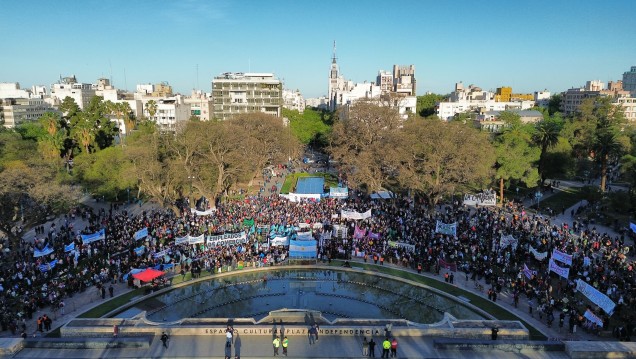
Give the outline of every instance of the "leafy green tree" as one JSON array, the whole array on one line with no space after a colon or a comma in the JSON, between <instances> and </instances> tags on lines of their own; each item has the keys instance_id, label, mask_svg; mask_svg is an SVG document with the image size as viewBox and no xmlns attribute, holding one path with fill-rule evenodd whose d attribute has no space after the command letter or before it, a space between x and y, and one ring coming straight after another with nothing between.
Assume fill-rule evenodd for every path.
<instances>
[{"instance_id":1,"label":"leafy green tree","mask_svg":"<svg viewBox=\"0 0 636 359\"><path fill-rule=\"evenodd\" d=\"M438 120L427 121L420 119L412 119L404 124L391 145L385 147L386 154L397 166L397 179L403 188L415 191L426 199L430 208L434 208L441 197L451 195L468 187L484 187L492 179L492 166L495 160L495 154L493 146L489 143L488 134L456 122L446 122Z\"/></svg>"},{"instance_id":2,"label":"leafy green tree","mask_svg":"<svg viewBox=\"0 0 636 359\"><path fill-rule=\"evenodd\" d=\"M547 178L552 178L561 177L570 178L576 176L576 163L575 159L572 155L572 147L566 138L562 137L559 137L557 143L553 146L549 148L546 152L541 154L540 161L541 170L540 174L542 179Z\"/></svg>"},{"instance_id":3,"label":"leafy green tree","mask_svg":"<svg viewBox=\"0 0 636 359\"><path fill-rule=\"evenodd\" d=\"M538 183L539 177L536 164L540 156L540 149L533 144L531 131L525 126L504 128L504 132L495 138L496 158L496 172L500 182L500 197L502 205L504 198L504 182L512 179L517 180L529 186Z\"/></svg>"},{"instance_id":4,"label":"leafy green tree","mask_svg":"<svg viewBox=\"0 0 636 359\"><path fill-rule=\"evenodd\" d=\"M556 95L552 95L548 103L548 111L549 115L553 115L561 111L560 110L560 109L562 101L562 95L560 94L554 94Z\"/></svg>"},{"instance_id":5,"label":"leafy green tree","mask_svg":"<svg viewBox=\"0 0 636 359\"><path fill-rule=\"evenodd\" d=\"M145 105L145 109L148 113L150 118L154 120L154 117L158 109L158 106L155 100L149 100Z\"/></svg>"},{"instance_id":6,"label":"leafy green tree","mask_svg":"<svg viewBox=\"0 0 636 359\"><path fill-rule=\"evenodd\" d=\"M541 184L542 186L546 178L546 171L545 167L546 157L549 149L557 145L559 141L561 131L563 127L563 121L557 114L556 116L550 117L539 122L535 126L535 131L533 135L533 141L541 150L541 152L538 164L538 171L541 178Z\"/></svg>"},{"instance_id":7,"label":"leafy green tree","mask_svg":"<svg viewBox=\"0 0 636 359\"><path fill-rule=\"evenodd\" d=\"M73 117L77 113L81 111L79 107L73 98L66 96L62 101L59 107L59 110L63 112L63 116L67 119L69 119Z\"/></svg>"},{"instance_id":8,"label":"leafy green tree","mask_svg":"<svg viewBox=\"0 0 636 359\"><path fill-rule=\"evenodd\" d=\"M83 153L77 156L74 161L74 174L79 181L92 193L115 201L119 200L119 196L127 189L136 187L137 183L137 179L132 164L125 155L121 147L110 147L90 155Z\"/></svg>"},{"instance_id":9,"label":"leafy green tree","mask_svg":"<svg viewBox=\"0 0 636 359\"><path fill-rule=\"evenodd\" d=\"M318 148L322 148L327 145L328 137L331 131L331 126L324 121L324 117L322 112L311 109L306 109L302 114L295 110L283 109L283 117L288 118L291 132L302 144Z\"/></svg>"},{"instance_id":10,"label":"leafy green tree","mask_svg":"<svg viewBox=\"0 0 636 359\"><path fill-rule=\"evenodd\" d=\"M445 95L436 94L430 93L432 94L428 94L421 96L417 96L416 112L422 117L428 117L436 114L436 109L437 103L445 100L449 96Z\"/></svg>"}]
</instances>

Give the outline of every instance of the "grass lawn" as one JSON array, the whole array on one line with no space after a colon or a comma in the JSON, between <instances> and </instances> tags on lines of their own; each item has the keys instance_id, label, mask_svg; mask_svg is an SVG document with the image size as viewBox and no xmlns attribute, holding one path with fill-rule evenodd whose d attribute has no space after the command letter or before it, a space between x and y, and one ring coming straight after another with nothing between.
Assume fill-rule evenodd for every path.
<instances>
[{"instance_id":1,"label":"grass lawn","mask_svg":"<svg viewBox=\"0 0 636 359\"><path fill-rule=\"evenodd\" d=\"M583 199L583 194L580 187L569 187L571 188L556 189L554 194L550 195L550 196L540 200L539 209L551 208L556 212L560 212L564 208L566 209L571 207ZM536 209L536 204L532 207Z\"/></svg>"},{"instance_id":2,"label":"grass lawn","mask_svg":"<svg viewBox=\"0 0 636 359\"><path fill-rule=\"evenodd\" d=\"M424 276L390 267L379 267L375 265L355 262L350 262L351 266L371 271L392 275L423 284L455 296L462 296L469 299L470 303L490 314L500 320L508 320L519 321L528 328L531 340L546 340L547 338L531 325L508 311L494 304L493 302L471 292L466 291L456 286L435 280ZM342 266L342 261L332 261L331 266Z\"/></svg>"},{"instance_id":3,"label":"grass lawn","mask_svg":"<svg viewBox=\"0 0 636 359\"><path fill-rule=\"evenodd\" d=\"M127 303L133 298L144 294L144 288L138 288L127 293L110 300L87 311L83 313L78 316L80 318L98 318L122 306Z\"/></svg>"},{"instance_id":4,"label":"grass lawn","mask_svg":"<svg viewBox=\"0 0 636 359\"><path fill-rule=\"evenodd\" d=\"M305 177L321 177L325 178L325 184L329 187L337 186L338 182L336 177L333 174L320 172L316 173L307 173L303 172L301 173L294 173L287 175L281 189L281 194L288 194L294 190L297 184L298 178Z\"/></svg>"}]
</instances>

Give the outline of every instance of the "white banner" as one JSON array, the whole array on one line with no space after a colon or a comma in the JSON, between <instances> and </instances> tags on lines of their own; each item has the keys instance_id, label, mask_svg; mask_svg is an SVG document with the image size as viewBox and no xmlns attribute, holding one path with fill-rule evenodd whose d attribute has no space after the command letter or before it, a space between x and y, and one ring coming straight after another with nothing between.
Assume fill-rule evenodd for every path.
<instances>
[{"instance_id":1,"label":"white banner","mask_svg":"<svg viewBox=\"0 0 636 359\"><path fill-rule=\"evenodd\" d=\"M247 234L243 231L244 232L232 233L227 233L220 235L208 236L206 246L227 245L234 244L243 243L247 242Z\"/></svg>"},{"instance_id":2,"label":"white banner","mask_svg":"<svg viewBox=\"0 0 636 359\"><path fill-rule=\"evenodd\" d=\"M402 242L390 241L388 241L388 245L391 247L393 247L402 248L412 252L415 252L415 245Z\"/></svg>"},{"instance_id":3,"label":"white banner","mask_svg":"<svg viewBox=\"0 0 636 359\"><path fill-rule=\"evenodd\" d=\"M497 197L496 192L492 191L486 191L475 195L469 194L465 194L463 202L464 205L469 205L476 206L474 205L485 206L495 206L497 202Z\"/></svg>"},{"instance_id":4,"label":"white banner","mask_svg":"<svg viewBox=\"0 0 636 359\"><path fill-rule=\"evenodd\" d=\"M341 218L346 219L363 220L371 217L372 215L371 209L369 209L369 210L363 213L352 211L341 210Z\"/></svg>"},{"instance_id":5,"label":"white banner","mask_svg":"<svg viewBox=\"0 0 636 359\"><path fill-rule=\"evenodd\" d=\"M435 232L450 235L456 236L457 223L456 222L451 224L446 224L438 220L436 223L436 228Z\"/></svg>"},{"instance_id":6,"label":"white banner","mask_svg":"<svg viewBox=\"0 0 636 359\"><path fill-rule=\"evenodd\" d=\"M572 264L572 255L562 252L556 249L554 249L552 253L552 259L557 260L563 263L571 266Z\"/></svg>"},{"instance_id":7,"label":"white banner","mask_svg":"<svg viewBox=\"0 0 636 359\"><path fill-rule=\"evenodd\" d=\"M569 277L569 270L571 269L567 268L559 267L551 258L549 261L549 271L553 271L554 272L560 276L566 279Z\"/></svg>"},{"instance_id":8,"label":"white banner","mask_svg":"<svg viewBox=\"0 0 636 359\"><path fill-rule=\"evenodd\" d=\"M516 249L518 244L518 239L515 239L512 235L508 235L506 236L502 235L500 239L500 248L503 249L510 245L514 249Z\"/></svg>"},{"instance_id":9,"label":"white banner","mask_svg":"<svg viewBox=\"0 0 636 359\"><path fill-rule=\"evenodd\" d=\"M299 240L314 240L312 232L297 232L296 235L296 239Z\"/></svg>"},{"instance_id":10,"label":"white banner","mask_svg":"<svg viewBox=\"0 0 636 359\"><path fill-rule=\"evenodd\" d=\"M184 236L186 237L176 237L175 240L175 245L185 244L189 244L189 236Z\"/></svg>"},{"instance_id":11,"label":"white banner","mask_svg":"<svg viewBox=\"0 0 636 359\"><path fill-rule=\"evenodd\" d=\"M603 309L607 314L612 315L614 309L616 304L608 297L604 294L600 292L592 286L580 279L576 279L576 289L589 299L589 300Z\"/></svg>"},{"instance_id":12,"label":"white banner","mask_svg":"<svg viewBox=\"0 0 636 359\"><path fill-rule=\"evenodd\" d=\"M194 209L196 208L191 208L191 213L193 213L199 216L204 216L214 214L214 212L217 210L213 208L205 211L201 211Z\"/></svg>"},{"instance_id":13,"label":"white banner","mask_svg":"<svg viewBox=\"0 0 636 359\"><path fill-rule=\"evenodd\" d=\"M279 236L272 238L270 241L270 245L273 246L289 246L289 238L286 236Z\"/></svg>"},{"instance_id":14,"label":"white banner","mask_svg":"<svg viewBox=\"0 0 636 359\"><path fill-rule=\"evenodd\" d=\"M592 313L588 308L584 314L584 317L591 321L592 322L598 324L596 325L602 328L603 326L603 320L599 317L593 313Z\"/></svg>"},{"instance_id":15,"label":"white banner","mask_svg":"<svg viewBox=\"0 0 636 359\"><path fill-rule=\"evenodd\" d=\"M205 239L205 237L203 234L197 237L189 236L188 237L188 242L190 245L204 243Z\"/></svg>"},{"instance_id":16,"label":"white banner","mask_svg":"<svg viewBox=\"0 0 636 359\"><path fill-rule=\"evenodd\" d=\"M540 261L544 260L547 256L547 252L539 252L531 246L530 245L529 251L534 255L535 259L539 260Z\"/></svg>"}]
</instances>

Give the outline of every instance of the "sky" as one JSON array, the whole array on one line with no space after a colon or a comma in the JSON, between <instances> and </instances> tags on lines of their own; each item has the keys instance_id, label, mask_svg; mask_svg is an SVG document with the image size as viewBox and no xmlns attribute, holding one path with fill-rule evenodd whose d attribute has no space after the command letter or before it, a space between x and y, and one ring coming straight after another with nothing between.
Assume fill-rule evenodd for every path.
<instances>
[{"instance_id":1,"label":"sky","mask_svg":"<svg viewBox=\"0 0 636 359\"><path fill-rule=\"evenodd\" d=\"M326 95L334 41L341 75L355 82L374 81L379 70L391 70L393 65L415 65L418 96L428 92L451 93L455 83L474 84L486 90L511 85L515 93L525 93L547 89L553 93L584 85L587 80L617 80L636 63L636 0L537 0L533 1L353 0L243 0L151 0L61 0L3 0L0 9L0 32L3 42L0 54L0 82L19 82L23 88L54 83L62 76L76 75L79 82L94 83L99 77L111 78L116 88L134 90L136 84L168 82L176 92L188 94L195 88L210 93L212 78L224 72L271 72L283 81L285 88L300 90L305 98Z\"/></svg>"}]
</instances>

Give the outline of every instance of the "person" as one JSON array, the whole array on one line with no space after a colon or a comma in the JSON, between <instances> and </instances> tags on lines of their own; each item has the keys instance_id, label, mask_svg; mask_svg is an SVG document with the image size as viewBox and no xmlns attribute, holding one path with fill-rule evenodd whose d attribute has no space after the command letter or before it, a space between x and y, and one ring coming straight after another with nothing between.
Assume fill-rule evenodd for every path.
<instances>
[{"instance_id":1,"label":"person","mask_svg":"<svg viewBox=\"0 0 636 359\"><path fill-rule=\"evenodd\" d=\"M24 339L28 338L27 337L27 334L25 330L24 329L21 333L21 337Z\"/></svg>"},{"instance_id":2,"label":"person","mask_svg":"<svg viewBox=\"0 0 636 359\"><path fill-rule=\"evenodd\" d=\"M382 345L382 349L383 349L381 358L389 358L389 352L391 347L391 343L388 338L389 337L386 337L383 342Z\"/></svg>"},{"instance_id":3,"label":"person","mask_svg":"<svg viewBox=\"0 0 636 359\"><path fill-rule=\"evenodd\" d=\"M113 337L117 337L118 335L119 330L118 325L115 324L113 327Z\"/></svg>"},{"instance_id":4,"label":"person","mask_svg":"<svg viewBox=\"0 0 636 359\"><path fill-rule=\"evenodd\" d=\"M287 336L285 336L282 342L283 353L286 357L287 356L288 344L289 340L288 340Z\"/></svg>"},{"instance_id":5,"label":"person","mask_svg":"<svg viewBox=\"0 0 636 359\"><path fill-rule=\"evenodd\" d=\"M163 332L161 338L162 343L164 348L168 348L168 346L169 336L165 333L167 332Z\"/></svg>"},{"instance_id":6,"label":"person","mask_svg":"<svg viewBox=\"0 0 636 359\"><path fill-rule=\"evenodd\" d=\"M318 333L316 327L312 325L308 331L309 340L309 344L311 345L316 343Z\"/></svg>"},{"instance_id":7,"label":"person","mask_svg":"<svg viewBox=\"0 0 636 359\"><path fill-rule=\"evenodd\" d=\"M498 336L498 329L497 327L493 327L491 331L491 336L492 340L496 340Z\"/></svg>"},{"instance_id":8,"label":"person","mask_svg":"<svg viewBox=\"0 0 636 359\"><path fill-rule=\"evenodd\" d=\"M385 337L391 337L392 325L392 323L387 323L385 327Z\"/></svg>"},{"instance_id":9,"label":"person","mask_svg":"<svg viewBox=\"0 0 636 359\"><path fill-rule=\"evenodd\" d=\"M375 348L376 344L372 337L371 340L369 342L369 357L371 357L375 358Z\"/></svg>"},{"instance_id":10,"label":"person","mask_svg":"<svg viewBox=\"0 0 636 359\"><path fill-rule=\"evenodd\" d=\"M363 338L362 349L362 355L366 357L367 356L369 355L369 342L368 342L366 337Z\"/></svg>"},{"instance_id":11,"label":"person","mask_svg":"<svg viewBox=\"0 0 636 359\"><path fill-rule=\"evenodd\" d=\"M397 356L397 350L398 342L396 338L394 336L391 342L391 350L390 348L391 353L391 357L396 358Z\"/></svg>"},{"instance_id":12,"label":"person","mask_svg":"<svg viewBox=\"0 0 636 359\"><path fill-rule=\"evenodd\" d=\"M102 299L105 299L106 294L106 290L104 286L101 286L101 295Z\"/></svg>"},{"instance_id":13,"label":"person","mask_svg":"<svg viewBox=\"0 0 636 359\"><path fill-rule=\"evenodd\" d=\"M278 336L276 336L273 341L273 344L274 356L276 356L279 354L280 340Z\"/></svg>"},{"instance_id":14,"label":"person","mask_svg":"<svg viewBox=\"0 0 636 359\"><path fill-rule=\"evenodd\" d=\"M108 289L110 297L113 298L114 294L114 287L111 285L113 284L111 284Z\"/></svg>"},{"instance_id":15,"label":"person","mask_svg":"<svg viewBox=\"0 0 636 359\"><path fill-rule=\"evenodd\" d=\"M233 330L232 326L228 325L226 329L226 347L230 347L232 343L233 337Z\"/></svg>"}]
</instances>

